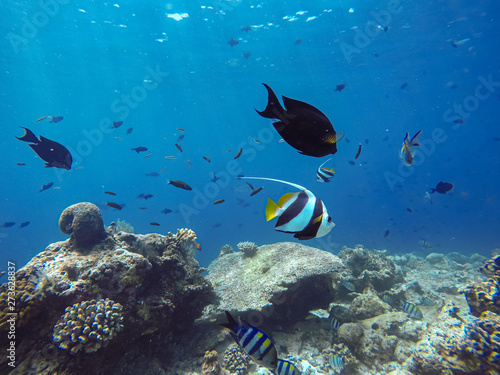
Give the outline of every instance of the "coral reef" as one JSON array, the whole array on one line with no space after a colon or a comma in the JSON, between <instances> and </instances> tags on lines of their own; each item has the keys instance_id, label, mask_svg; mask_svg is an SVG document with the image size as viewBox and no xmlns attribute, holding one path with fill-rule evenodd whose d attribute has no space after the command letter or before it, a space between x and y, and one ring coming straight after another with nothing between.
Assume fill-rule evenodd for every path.
<instances>
[{"instance_id":1,"label":"coral reef","mask_svg":"<svg viewBox=\"0 0 500 375\"><path fill-rule=\"evenodd\" d=\"M219 257L223 256L224 255L234 253L234 251L232 247L228 244L226 244L222 246L220 250Z\"/></svg>"},{"instance_id":2,"label":"coral reef","mask_svg":"<svg viewBox=\"0 0 500 375\"><path fill-rule=\"evenodd\" d=\"M249 323L253 325L251 319L262 319L262 314L269 319L278 320L282 323L286 320L304 319L309 310L326 306L333 297L332 292L332 278L345 269L340 259L330 253L296 243L284 242L260 247L258 252L252 257L247 257L241 252L225 255L214 260L208 268L209 272L207 278L211 281L220 300L218 311L224 310L256 313L249 316Z\"/></svg>"},{"instance_id":3,"label":"coral reef","mask_svg":"<svg viewBox=\"0 0 500 375\"><path fill-rule=\"evenodd\" d=\"M226 375L227 373L226 371L222 369L219 363L217 351L213 350L214 351L208 351L205 353L204 360L202 366L202 375L207 375L211 374L216 375Z\"/></svg>"},{"instance_id":4,"label":"coral reef","mask_svg":"<svg viewBox=\"0 0 500 375\"><path fill-rule=\"evenodd\" d=\"M71 234L71 239L75 241L76 245L80 247L88 247L94 245L102 240L105 236L103 221L99 208L94 204L87 202L83 202L72 205L66 208L62 213L59 220L59 229L65 234Z\"/></svg>"},{"instance_id":5,"label":"coral reef","mask_svg":"<svg viewBox=\"0 0 500 375\"><path fill-rule=\"evenodd\" d=\"M31 368L49 368L52 373L65 374L111 372L123 365L118 359L125 355L129 358L142 358L144 349L162 359L165 365L177 343L177 337L188 329L201 314L205 306L214 300L215 295L209 282L201 275L203 271L194 258L196 234L188 229L181 229L175 234L163 236L157 234L137 235L121 232L115 235L106 232L106 237L92 247L80 246L73 238L52 244L16 272L15 300L18 317L16 328L16 357L19 364L15 371L20 374L29 373ZM7 297L0 300L0 337L7 337L8 323L6 314L8 310ZM9 296L8 283L0 286L0 295ZM123 325L121 340L111 339ZM0 359L0 372L6 370L5 359ZM99 334L101 338L101 348L94 352L90 351L98 348ZM90 355L95 359L91 361L80 359ZM86 324L90 324L90 332L84 334ZM2 340L0 346L3 350L7 343ZM68 356L76 357L75 361L68 361Z\"/></svg>"},{"instance_id":6,"label":"coral reef","mask_svg":"<svg viewBox=\"0 0 500 375\"><path fill-rule=\"evenodd\" d=\"M118 219L115 225L115 228L117 234L119 232L134 233L134 227L129 223L123 220Z\"/></svg>"},{"instance_id":7,"label":"coral reef","mask_svg":"<svg viewBox=\"0 0 500 375\"><path fill-rule=\"evenodd\" d=\"M255 255L258 249L258 246L253 242L245 241L247 242L241 242L237 244L237 249L238 247L239 251L243 253L245 257L251 257Z\"/></svg>"},{"instance_id":8,"label":"coral reef","mask_svg":"<svg viewBox=\"0 0 500 375\"><path fill-rule=\"evenodd\" d=\"M387 257L384 251L367 250L362 245L358 245L353 249L344 247L338 256L342 259L344 263L350 270L353 276L358 279L358 283L363 288L371 285L378 291L390 289L393 285L404 281L403 274L399 266Z\"/></svg>"},{"instance_id":9,"label":"coral reef","mask_svg":"<svg viewBox=\"0 0 500 375\"><path fill-rule=\"evenodd\" d=\"M65 313L59 320L54 327L53 332L53 341L58 344L60 349L69 350L73 355L82 349L86 352L93 352L107 345L108 341L112 340L123 328L122 306L108 299L104 300L96 300L80 302L66 308Z\"/></svg>"},{"instance_id":10,"label":"coral reef","mask_svg":"<svg viewBox=\"0 0 500 375\"><path fill-rule=\"evenodd\" d=\"M249 370L252 365L250 358L238 345L234 344L228 347L224 353L223 367L228 370L231 374L242 375L249 374Z\"/></svg>"}]
</instances>

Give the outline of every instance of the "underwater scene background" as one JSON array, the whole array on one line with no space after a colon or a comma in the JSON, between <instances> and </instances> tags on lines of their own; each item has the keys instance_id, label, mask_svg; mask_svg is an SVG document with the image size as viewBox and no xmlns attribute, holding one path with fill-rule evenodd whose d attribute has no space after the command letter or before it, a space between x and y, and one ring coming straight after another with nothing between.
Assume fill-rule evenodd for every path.
<instances>
[{"instance_id":1,"label":"underwater scene background","mask_svg":"<svg viewBox=\"0 0 500 375\"><path fill-rule=\"evenodd\" d=\"M399 267L412 267L431 253L450 254L457 264L471 264L468 269L447 265L449 273L471 273L460 283L487 281L483 274L474 273L499 245L500 132L496 115L500 99L500 27L497 15L500 7L495 1L227 1L134 1L104 2L68 0L0 1L0 83L2 194L0 198L0 271L7 270L9 260L19 269L47 247L68 239L57 224L65 208L83 201L98 206L105 226L124 221L135 234L157 233L171 239L179 228L189 228L197 234L172 245L172 254L184 248L183 242L195 243L199 268L187 258L182 262L207 293L185 322L187 328L209 301L210 282L217 290L216 269L205 271L218 257L224 244L236 249L239 242L250 241L259 246L291 241L343 257L324 260L333 264L340 258L347 265L360 249L382 250ZM338 153L320 158L302 155L280 138L271 121L258 115L268 104L265 83L277 94L309 103L323 112L344 138L337 142ZM264 215L267 196L275 201L295 188L271 181L237 180L238 175L278 179L302 185L323 201L336 226L324 237L299 242L292 234L275 231ZM20 138L23 128L66 146L73 158L71 169L44 168L43 161ZM317 274L335 274L333 290L325 291L325 301L350 280L359 294L372 284L360 282L362 272L332 267ZM65 306L101 299L110 310L118 302L128 311L126 301L93 289L60 303ZM421 130L412 165L404 165L400 155L406 133L411 137ZM207 321L224 319L224 309L236 316L242 311L226 305L204 313ZM137 247L111 227L105 233L147 257L146 245ZM331 157L324 166L336 170L329 183L317 182L317 168ZM383 292L404 283L419 279L408 276L374 288L382 300ZM280 256L269 263L286 270L292 259ZM454 185L447 193L432 192L441 181ZM400 295L391 302L400 311L408 297ZM470 367L451 373L484 373L487 369ZM136 240L165 245L167 240L149 237ZM193 188L189 191L167 183L179 180ZM48 285L38 276L34 283L36 290ZM264 189L254 196L248 183ZM61 317L63 308L45 316ZM200 344L198 351L218 349ZM136 337L127 330L127 314L123 334ZM120 323L112 323L119 338ZM201 370L201 362L186 372ZM176 373L168 363L164 373ZM347 298L348 284L339 295ZM413 316L412 305L402 310ZM109 242L101 249L116 250ZM22 304L39 299L29 296ZM462 260L475 254L472 262ZM306 263L307 254L297 258Z\"/></svg>"}]
</instances>

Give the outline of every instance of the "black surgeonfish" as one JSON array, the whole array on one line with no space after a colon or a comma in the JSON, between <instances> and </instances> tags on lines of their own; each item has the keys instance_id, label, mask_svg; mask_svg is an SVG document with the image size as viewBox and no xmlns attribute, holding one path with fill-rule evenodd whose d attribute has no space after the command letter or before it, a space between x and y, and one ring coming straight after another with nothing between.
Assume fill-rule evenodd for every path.
<instances>
[{"instance_id":1,"label":"black surgeonfish","mask_svg":"<svg viewBox=\"0 0 500 375\"><path fill-rule=\"evenodd\" d=\"M296 149L301 153L308 156L321 157L331 154L335 154L337 151L336 143L343 138L344 133L335 131L329 119L319 110L313 106L304 102L288 98L283 96L283 102L286 109L282 107L273 91L267 84L263 83L268 92L268 103L264 111L257 111L262 117L281 120L272 124L283 139L291 146Z\"/></svg>"},{"instance_id":2,"label":"black surgeonfish","mask_svg":"<svg viewBox=\"0 0 500 375\"><path fill-rule=\"evenodd\" d=\"M434 190L434 188L429 189L429 193L433 194L431 193L437 192L441 194L445 194L449 191L453 189L453 184L445 182L439 182Z\"/></svg>"},{"instance_id":3,"label":"black surgeonfish","mask_svg":"<svg viewBox=\"0 0 500 375\"><path fill-rule=\"evenodd\" d=\"M72 164L72 156L66 147L54 141L48 139L40 135L38 139L28 128L21 127L25 131L24 135L20 137L15 137L19 140L29 142L29 146L40 158L46 162L45 165L46 168L53 167L69 170Z\"/></svg>"}]
</instances>

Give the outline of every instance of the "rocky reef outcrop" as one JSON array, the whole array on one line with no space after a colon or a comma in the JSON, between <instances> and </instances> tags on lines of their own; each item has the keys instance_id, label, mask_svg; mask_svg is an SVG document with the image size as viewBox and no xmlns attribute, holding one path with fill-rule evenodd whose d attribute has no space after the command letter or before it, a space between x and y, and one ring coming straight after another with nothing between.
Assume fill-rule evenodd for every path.
<instances>
[{"instance_id":1,"label":"rocky reef outcrop","mask_svg":"<svg viewBox=\"0 0 500 375\"><path fill-rule=\"evenodd\" d=\"M310 309L327 306L334 297L332 283L345 268L340 259L333 254L296 243L286 242L262 246L255 251L253 256L248 256L243 251L224 254L212 262L208 268L208 279L212 284L219 299L217 309L219 313L225 310L238 313L246 313L248 319L266 319L266 322L278 320L282 325L285 321L293 321L304 319Z\"/></svg>"},{"instance_id":2,"label":"rocky reef outcrop","mask_svg":"<svg viewBox=\"0 0 500 375\"><path fill-rule=\"evenodd\" d=\"M71 239L50 245L16 273L14 278L15 288L3 283L0 287L0 347L5 348L9 326L8 301L13 301L16 314L16 367L11 374L51 373L68 374L134 373L120 358L127 357L132 364L134 359L149 355L163 359L162 366L166 366L172 357L166 354L174 350L179 336L202 314L202 310L215 296L209 281L204 278L195 258L196 246L196 234L187 228L164 236L157 234L138 235L122 232L113 234L111 230L100 232L102 218L91 208L74 205L66 216L62 215L60 224L67 231L73 228ZM0 372L5 373L8 369L5 356L0 359ZM96 226L89 223L90 216L97 221Z\"/></svg>"}]
</instances>

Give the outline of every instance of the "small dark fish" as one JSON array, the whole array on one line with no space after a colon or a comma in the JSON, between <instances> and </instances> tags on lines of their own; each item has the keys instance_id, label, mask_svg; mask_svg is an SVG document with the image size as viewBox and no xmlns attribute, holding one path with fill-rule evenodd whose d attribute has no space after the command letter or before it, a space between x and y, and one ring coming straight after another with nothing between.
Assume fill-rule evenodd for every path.
<instances>
[{"instance_id":1,"label":"small dark fish","mask_svg":"<svg viewBox=\"0 0 500 375\"><path fill-rule=\"evenodd\" d=\"M178 157L174 156L165 156L166 159L175 159Z\"/></svg>"},{"instance_id":2,"label":"small dark fish","mask_svg":"<svg viewBox=\"0 0 500 375\"><path fill-rule=\"evenodd\" d=\"M24 135L15 139L30 143L29 146L40 158L46 162L45 164L45 168L54 167L68 170L71 169L72 157L67 148L56 142L48 139L40 135L38 139L29 129L22 127L24 130Z\"/></svg>"},{"instance_id":3,"label":"small dark fish","mask_svg":"<svg viewBox=\"0 0 500 375\"><path fill-rule=\"evenodd\" d=\"M357 151L355 157L356 160L360 155L362 148L362 144L360 143Z\"/></svg>"},{"instance_id":4,"label":"small dark fish","mask_svg":"<svg viewBox=\"0 0 500 375\"><path fill-rule=\"evenodd\" d=\"M51 123L57 123L63 120L63 116L49 116L50 122Z\"/></svg>"},{"instance_id":5,"label":"small dark fish","mask_svg":"<svg viewBox=\"0 0 500 375\"><path fill-rule=\"evenodd\" d=\"M47 118L48 117L50 116L43 116L39 118L34 122L39 122Z\"/></svg>"},{"instance_id":6,"label":"small dark fish","mask_svg":"<svg viewBox=\"0 0 500 375\"><path fill-rule=\"evenodd\" d=\"M253 139L255 143L260 144L262 143L257 139L255 138Z\"/></svg>"},{"instance_id":7,"label":"small dark fish","mask_svg":"<svg viewBox=\"0 0 500 375\"><path fill-rule=\"evenodd\" d=\"M151 194L146 194L142 197L146 200L151 198L154 196Z\"/></svg>"},{"instance_id":8,"label":"small dark fish","mask_svg":"<svg viewBox=\"0 0 500 375\"><path fill-rule=\"evenodd\" d=\"M51 182L50 183L42 185L42 190L41 188L40 192L50 189L54 184L55 183Z\"/></svg>"},{"instance_id":9,"label":"small dark fish","mask_svg":"<svg viewBox=\"0 0 500 375\"><path fill-rule=\"evenodd\" d=\"M244 58L248 59L251 55L251 53L249 52L243 52L243 54Z\"/></svg>"},{"instance_id":10,"label":"small dark fish","mask_svg":"<svg viewBox=\"0 0 500 375\"><path fill-rule=\"evenodd\" d=\"M200 244L197 242L195 241L193 242L197 250L200 251L202 250L202 248Z\"/></svg>"},{"instance_id":11,"label":"small dark fish","mask_svg":"<svg viewBox=\"0 0 500 375\"><path fill-rule=\"evenodd\" d=\"M213 226L213 228L217 228L222 226L222 225L219 221L217 224L216 222Z\"/></svg>"},{"instance_id":12,"label":"small dark fish","mask_svg":"<svg viewBox=\"0 0 500 375\"><path fill-rule=\"evenodd\" d=\"M433 194L431 193L437 192L441 194L445 194L449 191L453 189L453 184L445 182L439 182L436 187L437 188L433 188L429 189L429 193Z\"/></svg>"},{"instance_id":13,"label":"small dark fish","mask_svg":"<svg viewBox=\"0 0 500 375\"><path fill-rule=\"evenodd\" d=\"M22 162L18 162L17 164L18 166L22 166L26 165L26 164Z\"/></svg>"},{"instance_id":14,"label":"small dark fish","mask_svg":"<svg viewBox=\"0 0 500 375\"><path fill-rule=\"evenodd\" d=\"M425 239L421 239L420 241L419 239L419 245L420 245L422 249L427 250L432 249L432 245L426 240Z\"/></svg>"},{"instance_id":15,"label":"small dark fish","mask_svg":"<svg viewBox=\"0 0 500 375\"><path fill-rule=\"evenodd\" d=\"M255 189L252 184L251 184L248 182L245 183L253 190L255 190Z\"/></svg>"},{"instance_id":16,"label":"small dark fish","mask_svg":"<svg viewBox=\"0 0 500 375\"><path fill-rule=\"evenodd\" d=\"M148 208L146 207L138 207L142 210L146 210Z\"/></svg>"},{"instance_id":17,"label":"small dark fish","mask_svg":"<svg viewBox=\"0 0 500 375\"><path fill-rule=\"evenodd\" d=\"M121 141L123 141L123 139L119 137L114 137L114 139Z\"/></svg>"},{"instance_id":18,"label":"small dark fish","mask_svg":"<svg viewBox=\"0 0 500 375\"><path fill-rule=\"evenodd\" d=\"M122 208L122 206L116 203L112 202L107 202L106 205L108 205L110 207L114 208L118 210L121 210Z\"/></svg>"},{"instance_id":19,"label":"small dark fish","mask_svg":"<svg viewBox=\"0 0 500 375\"><path fill-rule=\"evenodd\" d=\"M263 191L263 187L260 187L255 189L251 192L250 196L253 196L260 192L262 189Z\"/></svg>"},{"instance_id":20,"label":"small dark fish","mask_svg":"<svg viewBox=\"0 0 500 375\"><path fill-rule=\"evenodd\" d=\"M160 224L156 222L150 222L150 225L155 226L160 226Z\"/></svg>"},{"instance_id":21,"label":"small dark fish","mask_svg":"<svg viewBox=\"0 0 500 375\"><path fill-rule=\"evenodd\" d=\"M143 157L146 158L147 158L151 156L153 154L148 154Z\"/></svg>"},{"instance_id":22,"label":"small dark fish","mask_svg":"<svg viewBox=\"0 0 500 375\"><path fill-rule=\"evenodd\" d=\"M350 143L350 139L346 138L345 137L345 141L348 143Z\"/></svg>"},{"instance_id":23,"label":"small dark fish","mask_svg":"<svg viewBox=\"0 0 500 375\"><path fill-rule=\"evenodd\" d=\"M175 144L175 145L180 152L182 152L183 151L180 145L179 144Z\"/></svg>"},{"instance_id":24,"label":"small dark fish","mask_svg":"<svg viewBox=\"0 0 500 375\"><path fill-rule=\"evenodd\" d=\"M232 37L231 39L228 43L232 46L230 47L234 47L234 46L239 44L239 42L238 41L233 39Z\"/></svg>"},{"instance_id":25,"label":"small dark fish","mask_svg":"<svg viewBox=\"0 0 500 375\"><path fill-rule=\"evenodd\" d=\"M184 138L184 136L186 135L182 134L178 137L178 142L181 142Z\"/></svg>"},{"instance_id":26,"label":"small dark fish","mask_svg":"<svg viewBox=\"0 0 500 375\"><path fill-rule=\"evenodd\" d=\"M243 152L242 148L240 148L236 155L235 154L234 159L235 159L239 158L242 154L242 150Z\"/></svg>"},{"instance_id":27,"label":"small dark fish","mask_svg":"<svg viewBox=\"0 0 500 375\"><path fill-rule=\"evenodd\" d=\"M131 149L137 152L138 153L143 152L149 150L145 147L141 146L134 148Z\"/></svg>"},{"instance_id":28,"label":"small dark fish","mask_svg":"<svg viewBox=\"0 0 500 375\"><path fill-rule=\"evenodd\" d=\"M403 83L400 88L401 89L405 89L408 85L408 83Z\"/></svg>"},{"instance_id":29,"label":"small dark fish","mask_svg":"<svg viewBox=\"0 0 500 375\"><path fill-rule=\"evenodd\" d=\"M207 162L211 162L211 159L205 156L203 156L203 159L207 161Z\"/></svg>"},{"instance_id":30,"label":"small dark fish","mask_svg":"<svg viewBox=\"0 0 500 375\"><path fill-rule=\"evenodd\" d=\"M355 290L355 289L354 285L350 282L346 280L343 279L341 282L344 286L347 289L352 292L356 291Z\"/></svg>"},{"instance_id":31,"label":"small dark fish","mask_svg":"<svg viewBox=\"0 0 500 375\"><path fill-rule=\"evenodd\" d=\"M104 193L109 195L116 196L116 193L115 193L111 191L105 191Z\"/></svg>"},{"instance_id":32,"label":"small dark fish","mask_svg":"<svg viewBox=\"0 0 500 375\"><path fill-rule=\"evenodd\" d=\"M186 130L182 128L176 128L176 130L183 132L187 131Z\"/></svg>"},{"instance_id":33,"label":"small dark fish","mask_svg":"<svg viewBox=\"0 0 500 375\"><path fill-rule=\"evenodd\" d=\"M389 29L389 27L387 26L384 27L384 32L387 32Z\"/></svg>"},{"instance_id":34,"label":"small dark fish","mask_svg":"<svg viewBox=\"0 0 500 375\"><path fill-rule=\"evenodd\" d=\"M219 199L215 201L214 200L213 205L215 205L220 204L224 202L224 199Z\"/></svg>"},{"instance_id":35,"label":"small dark fish","mask_svg":"<svg viewBox=\"0 0 500 375\"><path fill-rule=\"evenodd\" d=\"M145 194L142 193L138 195L137 198L139 199L144 198Z\"/></svg>"},{"instance_id":36,"label":"small dark fish","mask_svg":"<svg viewBox=\"0 0 500 375\"><path fill-rule=\"evenodd\" d=\"M345 88L346 84L340 84L336 85L335 93L336 92L338 92L336 91L340 92Z\"/></svg>"},{"instance_id":37,"label":"small dark fish","mask_svg":"<svg viewBox=\"0 0 500 375\"><path fill-rule=\"evenodd\" d=\"M242 27L241 31L243 31L247 32L251 30L253 28L250 26L246 26Z\"/></svg>"},{"instance_id":38,"label":"small dark fish","mask_svg":"<svg viewBox=\"0 0 500 375\"><path fill-rule=\"evenodd\" d=\"M171 213L173 211L167 208L166 208L161 211L161 212L165 214Z\"/></svg>"},{"instance_id":39,"label":"small dark fish","mask_svg":"<svg viewBox=\"0 0 500 375\"><path fill-rule=\"evenodd\" d=\"M128 128L126 132L126 134L131 134L133 130L132 126L131 128Z\"/></svg>"},{"instance_id":40,"label":"small dark fish","mask_svg":"<svg viewBox=\"0 0 500 375\"><path fill-rule=\"evenodd\" d=\"M186 183L182 181L178 180L168 180L167 183L172 185L175 187L180 188L186 190L192 190L192 188Z\"/></svg>"},{"instance_id":41,"label":"small dark fish","mask_svg":"<svg viewBox=\"0 0 500 375\"><path fill-rule=\"evenodd\" d=\"M464 122L464 120L462 119L457 119L452 122L459 124L463 124Z\"/></svg>"},{"instance_id":42,"label":"small dark fish","mask_svg":"<svg viewBox=\"0 0 500 375\"><path fill-rule=\"evenodd\" d=\"M213 175L212 181L215 182L220 179L220 178L216 176L215 172L213 172L214 176Z\"/></svg>"},{"instance_id":43,"label":"small dark fish","mask_svg":"<svg viewBox=\"0 0 500 375\"><path fill-rule=\"evenodd\" d=\"M152 173L147 173L146 176L155 177L159 176L159 173L157 172L150 172Z\"/></svg>"},{"instance_id":44,"label":"small dark fish","mask_svg":"<svg viewBox=\"0 0 500 375\"><path fill-rule=\"evenodd\" d=\"M355 162L351 160L350 160L347 162L351 165L355 165Z\"/></svg>"},{"instance_id":45,"label":"small dark fish","mask_svg":"<svg viewBox=\"0 0 500 375\"><path fill-rule=\"evenodd\" d=\"M5 223L1 226L5 228L14 226L17 223L13 222L3 222Z\"/></svg>"},{"instance_id":46,"label":"small dark fish","mask_svg":"<svg viewBox=\"0 0 500 375\"><path fill-rule=\"evenodd\" d=\"M302 40L301 39L297 39L295 42L296 45L300 45L302 42Z\"/></svg>"},{"instance_id":47,"label":"small dark fish","mask_svg":"<svg viewBox=\"0 0 500 375\"><path fill-rule=\"evenodd\" d=\"M386 238L390 233L390 229L387 229L384 234L384 238Z\"/></svg>"},{"instance_id":48,"label":"small dark fish","mask_svg":"<svg viewBox=\"0 0 500 375\"><path fill-rule=\"evenodd\" d=\"M31 223L29 222L24 222L20 224L19 228L23 228L29 225Z\"/></svg>"},{"instance_id":49,"label":"small dark fish","mask_svg":"<svg viewBox=\"0 0 500 375\"><path fill-rule=\"evenodd\" d=\"M368 144L369 143L369 139L365 139L365 144Z\"/></svg>"},{"instance_id":50,"label":"small dark fish","mask_svg":"<svg viewBox=\"0 0 500 375\"><path fill-rule=\"evenodd\" d=\"M113 123L113 124L111 128L119 128L123 123L123 121L116 121L114 122Z\"/></svg>"},{"instance_id":51,"label":"small dark fish","mask_svg":"<svg viewBox=\"0 0 500 375\"><path fill-rule=\"evenodd\" d=\"M409 208L406 209L406 210L411 213L412 211L413 213L413 210Z\"/></svg>"}]
</instances>

